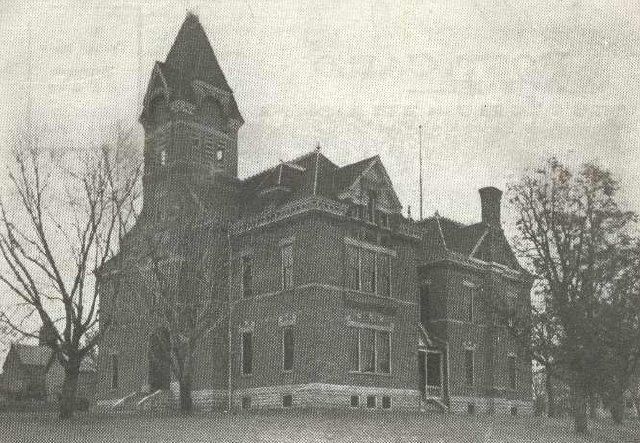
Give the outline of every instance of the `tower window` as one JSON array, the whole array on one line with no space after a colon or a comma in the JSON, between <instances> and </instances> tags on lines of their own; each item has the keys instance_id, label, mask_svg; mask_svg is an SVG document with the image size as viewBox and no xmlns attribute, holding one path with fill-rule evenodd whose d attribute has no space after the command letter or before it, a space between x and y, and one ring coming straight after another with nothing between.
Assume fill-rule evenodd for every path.
<instances>
[{"instance_id":1,"label":"tower window","mask_svg":"<svg viewBox=\"0 0 640 443\"><path fill-rule=\"evenodd\" d=\"M166 164L166 150L162 150L160 153L160 162L161 166L165 166Z\"/></svg>"},{"instance_id":2,"label":"tower window","mask_svg":"<svg viewBox=\"0 0 640 443\"><path fill-rule=\"evenodd\" d=\"M222 161L224 157L224 149L220 148L218 148L215 155L216 161Z\"/></svg>"}]
</instances>

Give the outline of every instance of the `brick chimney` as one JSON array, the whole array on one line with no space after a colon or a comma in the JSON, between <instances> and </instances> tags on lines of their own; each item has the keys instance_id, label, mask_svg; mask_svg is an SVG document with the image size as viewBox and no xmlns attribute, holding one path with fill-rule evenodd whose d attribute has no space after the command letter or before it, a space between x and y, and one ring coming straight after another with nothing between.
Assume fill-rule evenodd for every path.
<instances>
[{"instance_id":1,"label":"brick chimney","mask_svg":"<svg viewBox=\"0 0 640 443\"><path fill-rule=\"evenodd\" d=\"M489 225L497 227L501 227L500 212L502 191L494 187L484 187L479 190L481 202L481 206L482 222Z\"/></svg>"}]
</instances>

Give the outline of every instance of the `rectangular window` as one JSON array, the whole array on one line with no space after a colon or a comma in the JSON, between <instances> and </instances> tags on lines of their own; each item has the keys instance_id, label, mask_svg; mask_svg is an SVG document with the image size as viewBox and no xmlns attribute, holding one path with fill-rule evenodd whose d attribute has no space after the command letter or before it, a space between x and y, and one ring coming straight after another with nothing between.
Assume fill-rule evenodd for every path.
<instances>
[{"instance_id":1,"label":"rectangular window","mask_svg":"<svg viewBox=\"0 0 640 443\"><path fill-rule=\"evenodd\" d=\"M360 264L359 260L358 249L352 246L347 246L346 251L347 257L348 279L348 287L353 290L360 290Z\"/></svg>"},{"instance_id":2,"label":"rectangular window","mask_svg":"<svg viewBox=\"0 0 640 443\"><path fill-rule=\"evenodd\" d=\"M285 289L291 288L293 285L293 244L289 243L282 246L281 250L282 272L282 288Z\"/></svg>"},{"instance_id":3,"label":"rectangular window","mask_svg":"<svg viewBox=\"0 0 640 443\"><path fill-rule=\"evenodd\" d=\"M349 368L351 372L373 373L390 374L390 333L387 331L377 331L373 329L365 328L350 328L349 339Z\"/></svg>"},{"instance_id":4,"label":"rectangular window","mask_svg":"<svg viewBox=\"0 0 640 443\"><path fill-rule=\"evenodd\" d=\"M287 326L283 328L283 335L282 339L283 347L283 371L290 371L293 369L294 355L294 333L293 326Z\"/></svg>"},{"instance_id":5,"label":"rectangular window","mask_svg":"<svg viewBox=\"0 0 640 443\"><path fill-rule=\"evenodd\" d=\"M350 328L349 335L349 358L350 360L349 367L351 371L358 372L360 371L360 350L359 329L355 328Z\"/></svg>"},{"instance_id":6,"label":"rectangular window","mask_svg":"<svg viewBox=\"0 0 640 443\"><path fill-rule=\"evenodd\" d=\"M241 403L241 407L243 410L250 409L251 407L251 397L245 396L247 397L242 397Z\"/></svg>"},{"instance_id":7,"label":"rectangular window","mask_svg":"<svg viewBox=\"0 0 640 443\"><path fill-rule=\"evenodd\" d=\"M252 354L253 350L252 341L252 332L243 332L241 338L241 357L242 375L250 375L252 372Z\"/></svg>"},{"instance_id":8,"label":"rectangular window","mask_svg":"<svg viewBox=\"0 0 640 443\"><path fill-rule=\"evenodd\" d=\"M467 386L474 386L474 351L468 348L465 352L465 377Z\"/></svg>"},{"instance_id":9,"label":"rectangular window","mask_svg":"<svg viewBox=\"0 0 640 443\"><path fill-rule=\"evenodd\" d=\"M513 327L515 325L517 314L517 293L514 288L509 288L507 295L507 317L506 322L509 327Z\"/></svg>"},{"instance_id":10,"label":"rectangular window","mask_svg":"<svg viewBox=\"0 0 640 443\"><path fill-rule=\"evenodd\" d=\"M474 323L474 294L472 288L466 288L465 297L465 318L466 322L470 323Z\"/></svg>"},{"instance_id":11,"label":"rectangular window","mask_svg":"<svg viewBox=\"0 0 640 443\"><path fill-rule=\"evenodd\" d=\"M429 285L426 284L420 287L420 298L419 302L420 306L420 319L424 326L432 319L431 314L430 295L429 291L430 289Z\"/></svg>"},{"instance_id":12,"label":"rectangular window","mask_svg":"<svg viewBox=\"0 0 640 443\"><path fill-rule=\"evenodd\" d=\"M355 408L359 407L359 396L357 395L352 395L350 399L350 406Z\"/></svg>"},{"instance_id":13,"label":"rectangular window","mask_svg":"<svg viewBox=\"0 0 640 443\"><path fill-rule=\"evenodd\" d=\"M378 254L378 260L379 294L385 297L390 297L391 293L390 265L390 257L385 254Z\"/></svg>"},{"instance_id":14,"label":"rectangular window","mask_svg":"<svg viewBox=\"0 0 640 443\"><path fill-rule=\"evenodd\" d=\"M361 351L360 355L361 367L361 372L374 372L375 368L375 331L371 329L360 329L360 341Z\"/></svg>"},{"instance_id":15,"label":"rectangular window","mask_svg":"<svg viewBox=\"0 0 640 443\"><path fill-rule=\"evenodd\" d=\"M515 391L516 387L516 357L513 355L509 355L507 361L508 376L509 388Z\"/></svg>"},{"instance_id":16,"label":"rectangular window","mask_svg":"<svg viewBox=\"0 0 640 443\"><path fill-rule=\"evenodd\" d=\"M287 395L283 395L282 402L283 407L286 408L291 407L292 405L292 395L290 394L285 394Z\"/></svg>"},{"instance_id":17,"label":"rectangular window","mask_svg":"<svg viewBox=\"0 0 640 443\"><path fill-rule=\"evenodd\" d=\"M163 149L160 153L160 162L161 166L165 166L166 164L166 151L164 150Z\"/></svg>"},{"instance_id":18,"label":"rectangular window","mask_svg":"<svg viewBox=\"0 0 640 443\"><path fill-rule=\"evenodd\" d=\"M363 249L360 252L361 257L362 273L362 286L361 290L365 292L374 293L376 292L376 275L375 252Z\"/></svg>"},{"instance_id":19,"label":"rectangular window","mask_svg":"<svg viewBox=\"0 0 640 443\"><path fill-rule=\"evenodd\" d=\"M243 256L242 259L242 289L244 298L248 298L253 295L252 290L252 256Z\"/></svg>"},{"instance_id":20,"label":"rectangular window","mask_svg":"<svg viewBox=\"0 0 640 443\"><path fill-rule=\"evenodd\" d=\"M386 374L390 373L390 336L389 332L383 331L376 331L377 363L377 372Z\"/></svg>"},{"instance_id":21,"label":"rectangular window","mask_svg":"<svg viewBox=\"0 0 640 443\"><path fill-rule=\"evenodd\" d=\"M118 356L116 354L112 354L111 359L111 388L114 389L118 389L119 382L118 378L119 374Z\"/></svg>"},{"instance_id":22,"label":"rectangular window","mask_svg":"<svg viewBox=\"0 0 640 443\"><path fill-rule=\"evenodd\" d=\"M387 396L383 396L382 399L382 408L385 409L390 409L391 407L391 397Z\"/></svg>"}]
</instances>

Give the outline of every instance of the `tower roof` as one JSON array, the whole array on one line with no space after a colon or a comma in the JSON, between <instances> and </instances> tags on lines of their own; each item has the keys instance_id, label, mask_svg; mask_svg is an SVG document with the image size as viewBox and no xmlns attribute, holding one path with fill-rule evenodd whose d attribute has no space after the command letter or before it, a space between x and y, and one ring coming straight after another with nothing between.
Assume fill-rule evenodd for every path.
<instances>
[{"instance_id":1,"label":"tower roof","mask_svg":"<svg viewBox=\"0 0 640 443\"><path fill-rule=\"evenodd\" d=\"M189 86L193 80L200 80L228 92L232 92L221 69L205 32L197 16L192 13L188 13L167 56L165 64L179 79L181 86Z\"/></svg>"}]
</instances>

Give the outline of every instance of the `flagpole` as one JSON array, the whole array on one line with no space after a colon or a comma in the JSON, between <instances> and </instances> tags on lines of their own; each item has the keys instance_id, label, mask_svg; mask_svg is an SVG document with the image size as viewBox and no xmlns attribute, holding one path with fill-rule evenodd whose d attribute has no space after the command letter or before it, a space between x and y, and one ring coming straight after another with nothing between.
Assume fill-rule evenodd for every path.
<instances>
[{"instance_id":1,"label":"flagpole","mask_svg":"<svg viewBox=\"0 0 640 443\"><path fill-rule=\"evenodd\" d=\"M422 220L423 218L423 176L422 145L422 125L419 125L419 184L419 219Z\"/></svg>"}]
</instances>

